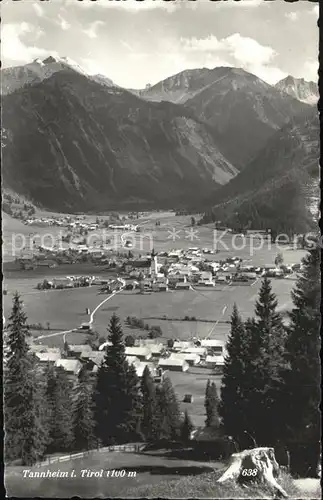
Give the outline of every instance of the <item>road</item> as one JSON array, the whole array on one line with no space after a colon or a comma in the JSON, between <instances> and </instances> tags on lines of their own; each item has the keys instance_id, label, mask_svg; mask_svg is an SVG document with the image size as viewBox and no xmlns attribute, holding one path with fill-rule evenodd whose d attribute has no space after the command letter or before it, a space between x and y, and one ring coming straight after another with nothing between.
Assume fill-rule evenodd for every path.
<instances>
[{"instance_id":1,"label":"road","mask_svg":"<svg viewBox=\"0 0 323 500\"><path fill-rule=\"evenodd\" d=\"M91 314L89 324L92 325L94 320L95 313L101 308L103 304L110 300L122 290L123 289L114 292L97 305ZM37 340L41 340L44 339L61 335L64 335L64 340L66 335L66 334L71 333L77 330L79 328L74 328L76 329L72 329L64 331L57 332L50 334L44 335L37 337Z\"/></svg>"}]
</instances>

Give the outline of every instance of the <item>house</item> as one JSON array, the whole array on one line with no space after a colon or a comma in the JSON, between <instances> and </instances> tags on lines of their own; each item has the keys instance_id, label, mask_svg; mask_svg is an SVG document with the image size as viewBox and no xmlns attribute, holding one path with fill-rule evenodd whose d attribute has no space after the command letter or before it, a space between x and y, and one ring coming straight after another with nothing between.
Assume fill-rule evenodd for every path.
<instances>
[{"instance_id":1,"label":"house","mask_svg":"<svg viewBox=\"0 0 323 500\"><path fill-rule=\"evenodd\" d=\"M190 366L193 366L199 364L201 359L199 355L194 353L172 353L170 357L170 358L175 359L185 360Z\"/></svg>"},{"instance_id":2,"label":"house","mask_svg":"<svg viewBox=\"0 0 323 500\"><path fill-rule=\"evenodd\" d=\"M187 348L192 347L194 347L194 343L189 341L175 341L173 345L173 346L172 350L177 351L182 351Z\"/></svg>"},{"instance_id":3,"label":"house","mask_svg":"<svg viewBox=\"0 0 323 500\"><path fill-rule=\"evenodd\" d=\"M73 374L77 376L80 372L82 368L82 365L79 360L73 359L58 359L55 363L55 367L59 367L63 368L66 372Z\"/></svg>"},{"instance_id":4,"label":"house","mask_svg":"<svg viewBox=\"0 0 323 500\"><path fill-rule=\"evenodd\" d=\"M68 352L69 356L86 357L88 357L93 351L90 345L87 344L73 345L68 344Z\"/></svg>"},{"instance_id":5,"label":"house","mask_svg":"<svg viewBox=\"0 0 323 500\"><path fill-rule=\"evenodd\" d=\"M89 353L88 359L93 362L96 366L100 366L103 361L105 357L105 352L101 351L91 351L93 352Z\"/></svg>"},{"instance_id":6,"label":"house","mask_svg":"<svg viewBox=\"0 0 323 500\"><path fill-rule=\"evenodd\" d=\"M189 365L185 360L181 359L175 359L170 357L170 358L165 359L161 359L158 364L158 367L162 368L164 370L178 371L185 372L189 369Z\"/></svg>"},{"instance_id":7,"label":"house","mask_svg":"<svg viewBox=\"0 0 323 500\"><path fill-rule=\"evenodd\" d=\"M141 378L143 375L145 369L147 366L149 370L152 377L154 377L157 375L157 371L155 366L153 363L141 362L139 364L135 365L136 373L139 378Z\"/></svg>"},{"instance_id":8,"label":"house","mask_svg":"<svg viewBox=\"0 0 323 500\"><path fill-rule=\"evenodd\" d=\"M177 282L175 288L175 289L180 290L190 290L191 286L189 282Z\"/></svg>"},{"instance_id":9,"label":"house","mask_svg":"<svg viewBox=\"0 0 323 500\"><path fill-rule=\"evenodd\" d=\"M126 346L125 351L126 356L133 356L138 357L140 361L144 361L149 360L152 356L151 350L149 348L145 347L127 347Z\"/></svg>"},{"instance_id":10,"label":"house","mask_svg":"<svg viewBox=\"0 0 323 500\"><path fill-rule=\"evenodd\" d=\"M224 365L224 357L222 356L212 356L208 355L206 358L206 363L208 368L223 367Z\"/></svg>"},{"instance_id":11,"label":"house","mask_svg":"<svg viewBox=\"0 0 323 500\"><path fill-rule=\"evenodd\" d=\"M211 339L205 339L201 340L201 347L206 348L207 348L208 351L212 351L214 353L212 354L217 354L221 355L224 352L225 348L225 342L221 340Z\"/></svg>"},{"instance_id":12,"label":"house","mask_svg":"<svg viewBox=\"0 0 323 500\"><path fill-rule=\"evenodd\" d=\"M201 286L210 287L214 287L215 285L215 283L211 280L206 280L200 279L197 284L197 285Z\"/></svg>"},{"instance_id":13,"label":"house","mask_svg":"<svg viewBox=\"0 0 323 500\"><path fill-rule=\"evenodd\" d=\"M36 357L37 357L39 362L44 363L50 363L54 364L57 360L61 359L61 353L59 352L36 352Z\"/></svg>"},{"instance_id":14,"label":"house","mask_svg":"<svg viewBox=\"0 0 323 500\"><path fill-rule=\"evenodd\" d=\"M185 353L191 353L199 355L201 357L203 357L207 355L207 349L203 347L197 347L193 346L195 347L189 347L183 350L182 352Z\"/></svg>"}]
</instances>

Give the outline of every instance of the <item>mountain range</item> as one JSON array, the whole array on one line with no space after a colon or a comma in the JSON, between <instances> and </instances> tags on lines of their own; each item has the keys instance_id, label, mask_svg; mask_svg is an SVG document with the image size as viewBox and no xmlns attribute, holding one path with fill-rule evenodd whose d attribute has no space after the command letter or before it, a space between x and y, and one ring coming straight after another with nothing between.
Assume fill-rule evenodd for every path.
<instances>
[{"instance_id":1,"label":"mountain range","mask_svg":"<svg viewBox=\"0 0 323 500\"><path fill-rule=\"evenodd\" d=\"M51 56L43 61L38 60L24 66L2 69L2 118L3 186L28 197L33 201L53 210L93 210L135 206L166 207L191 206L207 199L211 205L226 200L241 184L241 193L266 171L265 182L280 178L282 170L290 171L287 159L295 150L295 143L290 140L290 134L304 135L303 120L316 119L316 108L308 103L315 94L315 85L289 77L275 86L271 86L255 76L241 69L224 67L184 71L144 90L127 90L117 86L113 81L101 75L88 75L76 64L66 58L55 58ZM307 149L313 147L313 155L318 157L315 141L309 146L298 141L298 169L306 169L311 161ZM317 131L313 124L312 133L314 138Z\"/></svg>"}]
</instances>

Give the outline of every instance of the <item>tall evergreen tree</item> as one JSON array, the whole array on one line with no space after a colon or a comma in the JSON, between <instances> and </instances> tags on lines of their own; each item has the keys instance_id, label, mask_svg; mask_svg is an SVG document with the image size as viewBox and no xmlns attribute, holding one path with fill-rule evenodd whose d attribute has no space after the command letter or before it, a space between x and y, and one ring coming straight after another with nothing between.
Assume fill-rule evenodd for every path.
<instances>
[{"instance_id":1,"label":"tall evergreen tree","mask_svg":"<svg viewBox=\"0 0 323 500\"><path fill-rule=\"evenodd\" d=\"M291 449L291 457L297 472L302 473L314 473L319 460L320 446L320 414L319 407L321 398L320 383L320 328L321 322L320 305L321 301L320 276L320 261L321 253L319 248L312 249L303 260L303 268L298 277L292 296L294 307L290 315L290 324L287 331L286 352L286 360L289 368L284 372L283 398L285 406L280 418L282 420L284 436Z\"/></svg>"},{"instance_id":2,"label":"tall evergreen tree","mask_svg":"<svg viewBox=\"0 0 323 500\"><path fill-rule=\"evenodd\" d=\"M72 385L65 370L61 368L54 368L50 367L47 372L47 380L46 397L48 408L48 418L50 422L50 443L48 447L48 452L52 453L64 451L72 451L74 440L73 417L74 402Z\"/></svg>"},{"instance_id":3,"label":"tall evergreen tree","mask_svg":"<svg viewBox=\"0 0 323 500\"><path fill-rule=\"evenodd\" d=\"M247 377L247 369L250 356L252 335L251 331L254 327L254 322L250 320L244 325L235 303L231 317L231 329L227 345L227 355L225 359L222 382L221 393L221 400L219 408L219 412L221 416L226 434L233 436L238 441L242 439L244 435L244 431L248 429L248 418L246 409L248 404L247 395L249 388Z\"/></svg>"},{"instance_id":4,"label":"tall evergreen tree","mask_svg":"<svg viewBox=\"0 0 323 500\"><path fill-rule=\"evenodd\" d=\"M93 385L86 371L83 371L80 377L79 384L76 396L74 415L74 444L73 448L79 450L88 450L94 448L96 444L95 433L95 426L93 406Z\"/></svg>"},{"instance_id":5,"label":"tall evergreen tree","mask_svg":"<svg viewBox=\"0 0 323 500\"><path fill-rule=\"evenodd\" d=\"M47 440L47 431L45 423L42 417L41 402L41 387L36 376L35 360L29 349L26 338L29 334L26 315L23 310L20 296L16 293L13 299L13 306L6 331L6 343L7 351L5 360L4 379L4 406L5 428L5 456L7 461L21 460L23 465L31 465L43 456Z\"/></svg>"},{"instance_id":6,"label":"tall evergreen tree","mask_svg":"<svg viewBox=\"0 0 323 500\"><path fill-rule=\"evenodd\" d=\"M126 442L131 436L132 438L138 428L139 412L139 394L138 379L133 368L129 366L126 360L122 329L119 320L116 315L113 315L110 322L109 333L109 340L112 344L107 347L105 358L98 371L95 393L95 408L96 430L97 436L103 445Z\"/></svg>"},{"instance_id":7,"label":"tall evergreen tree","mask_svg":"<svg viewBox=\"0 0 323 500\"><path fill-rule=\"evenodd\" d=\"M158 388L156 395L157 395L157 413L158 417L157 430L157 439L167 439L176 440L179 436L181 420L179 404L171 382L168 377L164 377L161 384Z\"/></svg>"},{"instance_id":8,"label":"tall evergreen tree","mask_svg":"<svg viewBox=\"0 0 323 500\"><path fill-rule=\"evenodd\" d=\"M156 393L156 389L148 367L146 366L144 370L143 375L141 382L142 404L142 413L141 430L146 440L149 441L156 439L157 425L157 418L156 414L157 408Z\"/></svg>"},{"instance_id":9,"label":"tall evergreen tree","mask_svg":"<svg viewBox=\"0 0 323 500\"><path fill-rule=\"evenodd\" d=\"M205 399L206 419L205 423L206 427L219 427L219 416L218 412L219 406L219 399L216 387L214 382L210 383L208 379L205 394Z\"/></svg>"}]
</instances>

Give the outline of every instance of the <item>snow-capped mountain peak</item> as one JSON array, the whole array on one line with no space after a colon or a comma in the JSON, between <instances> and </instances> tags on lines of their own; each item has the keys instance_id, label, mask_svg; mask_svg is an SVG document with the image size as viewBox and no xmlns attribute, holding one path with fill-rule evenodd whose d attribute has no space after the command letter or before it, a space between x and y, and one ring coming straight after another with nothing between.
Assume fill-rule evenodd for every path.
<instances>
[{"instance_id":1,"label":"snow-capped mountain peak","mask_svg":"<svg viewBox=\"0 0 323 500\"><path fill-rule=\"evenodd\" d=\"M304 78L295 78L289 74L287 77L280 81L275 85L277 89L286 93L297 99L302 102L312 105L316 105L318 101L319 97L318 86L315 82L304 80Z\"/></svg>"}]
</instances>

